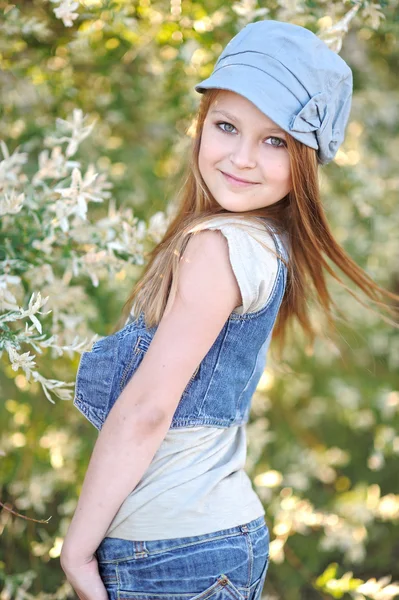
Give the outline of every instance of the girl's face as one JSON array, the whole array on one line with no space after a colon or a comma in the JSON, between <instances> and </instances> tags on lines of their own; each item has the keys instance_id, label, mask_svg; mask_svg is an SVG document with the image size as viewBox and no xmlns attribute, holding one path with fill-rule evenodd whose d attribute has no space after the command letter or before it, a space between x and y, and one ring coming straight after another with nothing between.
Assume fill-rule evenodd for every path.
<instances>
[{"instance_id":1,"label":"girl's face","mask_svg":"<svg viewBox=\"0 0 399 600\"><path fill-rule=\"evenodd\" d=\"M242 96L233 92L223 90L210 108L204 122L199 153L199 170L208 188L216 200L225 210L233 212L244 212L269 206L285 197L292 187L290 163L285 140L288 135L266 116L251 102ZM228 175L251 183L240 183L228 177Z\"/></svg>"}]
</instances>

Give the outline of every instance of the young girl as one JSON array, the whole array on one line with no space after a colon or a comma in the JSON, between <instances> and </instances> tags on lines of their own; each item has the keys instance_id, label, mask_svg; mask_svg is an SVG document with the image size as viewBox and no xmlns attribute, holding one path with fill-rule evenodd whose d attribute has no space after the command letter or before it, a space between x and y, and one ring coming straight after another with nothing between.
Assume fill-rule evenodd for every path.
<instances>
[{"instance_id":1,"label":"young girl","mask_svg":"<svg viewBox=\"0 0 399 600\"><path fill-rule=\"evenodd\" d=\"M318 165L331 161L343 139L352 97L352 74L348 66L310 31L298 26L272 21L261 21L246 26L223 50L210 77L196 86L201 98L190 162L179 209L126 304L123 328L95 343L91 351L82 355L76 382L75 404L100 431L93 453L77 507L64 543L60 563L81 600L131 599L148 600L260 599L269 563L269 534L264 509L245 472L246 445L245 430L252 396L263 371L271 338L283 340L287 324L295 316L312 340L314 336L307 300L313 290L332 326L331 299L327 291L323 269L333 274L326 257L343 271L374 302L397 297L376 285L344 252L330 232L318 194Z\"/></svg>"}]
</instances>

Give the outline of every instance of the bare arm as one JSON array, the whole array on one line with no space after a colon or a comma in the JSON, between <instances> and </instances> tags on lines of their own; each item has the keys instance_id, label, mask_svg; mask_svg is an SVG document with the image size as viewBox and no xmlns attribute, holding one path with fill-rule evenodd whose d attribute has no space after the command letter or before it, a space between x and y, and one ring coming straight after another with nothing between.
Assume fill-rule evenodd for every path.
<instances>
[{"instance_id":1,"label":"bare arm","mask_svg":"<svg viewBox=\"0 0 399 600\"><path fill-rule=\"evenodd\" d=\"M204 357L214 342L231 312L241 302L240 291L229 261L227 242L220 232L207 230L190 238L179 267L180 276L177 296L168 314L163 316L144 359L112 408L98 437L91 457L76 510L63 546L61 562L65 564L90 561L93 554L102 540L110 523L124 500L136 486L145 472L168 430L182 393L196 367Z\"/></svg>"}]
</instances>

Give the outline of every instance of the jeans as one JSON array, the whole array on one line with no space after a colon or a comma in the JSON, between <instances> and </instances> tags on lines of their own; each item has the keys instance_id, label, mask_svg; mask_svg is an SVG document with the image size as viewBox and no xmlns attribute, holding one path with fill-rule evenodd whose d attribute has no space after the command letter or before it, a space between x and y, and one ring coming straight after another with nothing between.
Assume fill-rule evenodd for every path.
<instances>
[{"instance_id":1,"label":"jeans","mask_svg":"<svg viewBox=\"0 0 399 600\"><path fill-rule=\"evenodd\" d=\"M103 539L96 553L99 565L100 575L109 595L109 600L205 600L209 598L213 600L260 600L269 562L269 531L263 516L243 525L197 536L149 541L132 541L108 537Z\"/></svg>"}]
</instances>

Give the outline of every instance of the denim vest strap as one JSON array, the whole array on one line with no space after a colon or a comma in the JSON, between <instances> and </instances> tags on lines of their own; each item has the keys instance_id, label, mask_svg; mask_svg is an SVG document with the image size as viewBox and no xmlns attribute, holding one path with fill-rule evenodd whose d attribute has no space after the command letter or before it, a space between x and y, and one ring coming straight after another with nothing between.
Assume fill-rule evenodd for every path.
<instances>
[{"instance_id":1,"label":"denim vest strap","mask_svg":"<svg viewBox=\"0 0 399 600\"><path fill-rule=\"evenodd\" d=\"M270 232L274 240L278 256L278 268L273 288L265 305L258 312L241 314L232 312L225 323L216 340L191 377L181 397L171 422L170 428L202 426L223 427L239 426L248 421L251 399L264 369L274 326L286 287L287 268L280 257L288 261L288 252L273 228ZM91 351L82 353L76 379L74 404L96 428L100 430L113 405L140 364L151 343L157 327L146 328L143 312L119 331L96 342Z\"/></svg>"}]
</instances>

